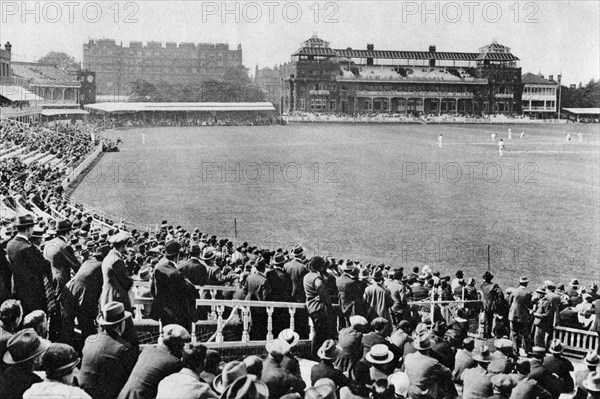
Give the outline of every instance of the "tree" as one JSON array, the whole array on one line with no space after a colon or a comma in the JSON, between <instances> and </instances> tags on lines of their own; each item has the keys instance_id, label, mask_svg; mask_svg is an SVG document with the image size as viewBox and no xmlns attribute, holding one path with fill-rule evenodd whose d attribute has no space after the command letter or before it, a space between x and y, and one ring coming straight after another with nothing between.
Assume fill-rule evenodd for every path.
<instances>
[{"instance_id":1,"label":"tree","mask_svg":"<svg viewBox=\"0 0 600 399\"><path fill-rule=\"evenodd\" d=\"M251 83L251 79L249 77L248 73L248 69L241 64L234 67L231 67L226 70L222 80L226 82L238 83L243 85Z\"/></svg>"},{"instance_id":2,"label":"tree","mask_svg":"<svg viewBox=\"0 0 600 399\"><path fill-rule=\"evenodd\" d=\"M39 63L44 64L49 64L63 70L75 70L79 69L79 62L73 57L63 52L58 52L52 51L38 60Z\"/></svg>"}]
</instances>

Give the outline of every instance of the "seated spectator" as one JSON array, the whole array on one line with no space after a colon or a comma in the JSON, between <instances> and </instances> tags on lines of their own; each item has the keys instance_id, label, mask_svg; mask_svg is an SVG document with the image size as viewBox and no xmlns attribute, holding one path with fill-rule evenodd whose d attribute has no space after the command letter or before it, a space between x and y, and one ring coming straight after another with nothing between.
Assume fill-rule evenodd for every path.
<instances>
[{"instance_id":1,"label":"seated spectator","mask_svg":"<svg viewBox=\"0 0 600 399\"><path fill-rule=\"evenodd\" d=\"M304 399L336 399L336 395L335 390L329 384L324 384L317 387L308 388L304 394Z\"/></svg>"},{"instance_id":2,"label":"seated spectator","mask_svg":"<svg viewBox=\"0 0 600 399\"><path fill-rule=\"evenodd\" d=\"M348 385L348 378L341 371L334 368L333 364L336 359L341 355L342 351L333 339L327 339L318 350L317 355L322 360L311 368L311 384L314 384L318 380L322 378L328 378L335 382L338 387L342 387Z\"/></svg>"},{"instance_id":3,"label":"seated spectator","mask_svg":"<svg viewBox=\"0 0 600 399\"><path fill-rule=\"evenodd\" d=\"M270 398L277 399L286 394L295 392L302 393L306 387L306 383L300 378L294 375L282 367L281 363L285 355L290 351L290 345L284 340L277 339L266 344L266 348L268 355L263 365L262 380L269 388Z\"/></svg>"},{"instance_id":4,"label":"seated spectator","mask_svg":"<svg viewBox=\"0 0 600 399\"><path fill-rule=\"evenodd\" d=\"M478 366L476 362L472 357L474 348L474 342L473 338L465 338L462 343L462 348L457 351L455 358L455 367L452 373L453 378L453 382L461 386L463 382L462 375L465 370L471 368Z\"/></svg>"},{"instance_id":5,"label":"seated spectator","mask_svg":"<svg viewBox=\"0 0 600 399\"><path fill-rule=\"evenodd\" d=\"M252 375L256 377L256 378L260 380L262 376L263 361L260 357L255 355L244 357L243 361L246 366L247 372L248 375Z\"/></svg>"},{"instance_id":6,"label":"seated spectator","mask_svg":"<svg viewBox=\"0 0 600 399\"><path fill-rule=\"evenodd\" d=\"M583 383L587 379L588 375L596 371L600 363L600 358L595 351L589 351L586 355L583 361L587 369L578 371L575 374L575 385L576 393L573 399L587 399L587 391Z\"/></svg>"},{"instance_id":7,"label":"seated spectator","mask_svg":"<svg viewBox=\"0 0 600 399\"><path fill-rule=\"evenodd\" d=\"M6 353L7 343L16 331L21 323L23 316L23 312L20 301L11 299L10 299L3 302L0 306L0 356L2 356ZM4 364L0 362L0 373L6 368Z\"/></svg>"},{"instance_id":8,"label":"seated spectator","mask_svg":"<svg viewBox=\"0 0 600 399\"><path fill-rule=\"evenodd\" d=\"M490 381L491 381L493 388L493 395L487 399L510 399L513 387L516 385L514 381L508 375L504 374L499 374L491 377Z\"/></svg>"},{"instance_id":9,"label":"seated spectator","mask_svg":"<svg viewBox=\"0 0 600 399\"><path fill-rule=\"evenodd\" d=\"M490 380L491 376L487 369L492 359L488 346L483 345L479 350L473 354L473 360L477 363L476 367L464 370L462 374L463 384L463 399L478 399L488 397L493 394L492 384Z\"/></svg>"},{"instance_id":10,"label":"seated spectator","mask_svg":"<svg viewBox=\"0 0 600 399\"><path fill-rule=\"evenodd\" d=\"M560 340L554 339L551 343L549 350L550 354L546 356L543 362L544 367L554 374L555 374L563 380L562 393L571 393L574 389L574 382L571 376L571 374L574 370L573 364L569 360L562 356L563 346Z\"/></svg>"},{"instance_id":11,"label":"seated spectator","mask_svg":"<svg viewBox=\"0 0 600 399\"><path fill-rule=\"evenodd\" d=\"M407 398L410 382L407 375L403 371L398 371L388 377L388 382L390 386L394 386L395 392L395 399L403 399Z\"/></svg>"},{"instance_id":12,"label":"seated spectator","mask_svg":"<svg viewBox=\"0 0 600 399\"><path fill-rule=\"evenodd\" d=\"M393 385L389 384L387 378L383 378L375 381L371 389L370 399L394 399L395 395L395 388Z\"/></svg>"},{"instance_id":13,"label":"seated spectator","mask_svg":"<svg viewBox=\"0 0 600 399\"><path fill-rule=\"evenodd\" d=\"M220 354L216 350L208 349L206 355L205 363L204 368L200 375L200 377L210 385L212 386L214 379L222 372L219 368L221 362L221 358Z\"/></svg>"},{"instance_id":14,"label":"seated spectator","mask_svg":"<svg viewBox=\"0 0 600 399\"><path fill-rule=\"evenodd\" d=\"M47 339L48 329L48 320L45 312L41 310L35 310L24 317L23 322L23 328L33 328L36 332L40 338Z\"/></svg>"},{"instance_id":15,"label":"seated spectator","mask_svg":"<svg viewBox=\"0 0 600 399\"><path fill-rule=\"evenodd\" d=\"M50 346L50 342L40 338L33 329L28 328L18 332L9 339L7 345L7 350L3 357L3 361L8 367L3 374L0 375L0 398L7 399L21 399L24 393L34 384L42 382L42 380L34 371L35 367L40 361L42 355L47 351Z\"/></svg>"},{"instance_id":16,"label":"seated spectator","mask_svg":"<svg viewBox=\"0 0 600 399\"><path fill-rule=\"evenodd\" d=\"M335 368L344 372L349 372L357 361L363 356L362 345L363 334L369 324L364 317L356 315L349 318L350 327L344 328L340 330L338 335L339 339L339 346L342 350L341 355L335 360L334 364Z\"/></svg>"},{"instance_id":17,"label":"seated spectator","mask_svg":"<svg viewBox=\"0 0 600 399\"><path fill-rule=\"evenodd\" d=\"M588 391L588 399L600 399L600 372L596 371L589 374L587 378L583 383L584 388Z\"/></svg>"},{"instance_id":18,"label":"seated spectator","mask_svg":"<svg viewBox=\"0 0 600 399\"><path fill-rule=\"evenodd\" d=\"M156 399L186 398L205 399L217 398L218 397L208 384L200 378L200 374L204 366L207 348L202 344L196 344L188 343L184 346L182 360L182 370L177 373L167 376L160 382L158 386Z\"/></svg>"},{"instance_id":19,"label":"seated spectator","mask_svg":"<svg viewBox=\"0 0 600 399\"><path fill-rule=\"evenodd\" d=\"M393 372L395 368L394 355L389 349L387 345L379 344L378 345L374 345L365 357L366 361L371 365L370 372L371 379L375 381L382 379L387 379Z\"/></svg>"},{"instance_id":20,"label":"seated spectator","mask_svg":"<svg viewBox=\"0 0 600 399\"><path fill-rule=\"evenodd\" d=\"M371 385L370 370L370 366L364 361L357 361L350 371L350 378L347 386L339 388L339 399L368 399L370 392L369 386Z\"/></svg>"},{"instance_id":21,"label":"seated spectator","mask_svg":"<svg viewBox=\"0 0 600 399\"><path fill-rule=\"evenodd\" d=\"M246 375L240 377L227 386L227 387L220 397L222 399L267 399L271 398L267 385L263 382L257 380L251 376Z\"/></svg>"},{"instance_id":22,"label":"seated spectator","mask_svg":"<svg viewBox=\"0 0 600 399\"><path fill-rule=\"evenodd\" d=\"M166 377L172 374L179 372L182 368L181 358L183 349L186 343L191 342L191 336L184 328L178 325L171 324L163 327L163 340L157 344L145 347L141 353L130 375L128 380L118 397L120 399L124 399L155 398L159 382Z\"/></svg>"},{"instance_id":23,"label":"seated spectator","mask_svg":"<svg viewBox=\"0 0 600 399\"><path fill-rule=\"evenodd\" d=\"M74 348L68 345L59 343L52 343L42 357L42 367L46 373L46 380L32 385L23 395L23 399L54 399L61 398L84 399L91 399L91 397L83 390L75 386L75 368L79 364L80 360Z\"/></svg>"},{"instance_id":24,"label":"seated spectator","mask_svg":"<svg viewBox=\"0 0 600 399\"><path fill-rule=\"evenodd\" d=\"M236 379L247 376L247 371L245 363L238 361L233 361L226 364L223 369L221 373L213 380L212 387L217 394L222 395L229 385L233 383Z\"/></svg>"},{"instance_id":25,"label":"seated spectator","mask_svg":"<svg viewBox=\"0 0 600 399\"><path fill-rule=\"evenodd\" d=\"M279 334L278 338L283 340L289 344L290 348L289 352L285 355L281 363L281 367L288 371L292 374L299 378L302 378L300 370L299 362L294 353L294 351L300 339L299 334L290 329L283 329Z\"/></svg>"}]
</instances>

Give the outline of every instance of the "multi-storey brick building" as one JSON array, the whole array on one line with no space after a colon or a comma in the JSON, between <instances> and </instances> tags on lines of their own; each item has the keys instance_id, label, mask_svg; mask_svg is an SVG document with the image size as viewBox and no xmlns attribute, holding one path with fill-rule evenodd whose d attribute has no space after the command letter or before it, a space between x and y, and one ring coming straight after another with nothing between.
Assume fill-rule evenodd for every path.
<instances>
[{"instance_id":1,"label":"multi-storey brick building","mask_svg":"<svg viewBox=\"0 0 600 399\"><path fill-rule=\"evenodd\" d=\"M142 42L130 42L129 47L118 44L113 40L91 40L83 46L83 68L96 72L98 94L111 95L122 95L128 93L130 82L141 79L154 83L161 81L172 83L181 83L202 81L222 78L228 68L234 67L242 64L242 49L240 44L235 50L231 50L228 44L182 43L167 42L164 46L159 42L149 42L144 46Z\"/></svg>"},{"instance_id":2,"label":"multi-storey brick building","mask_svg":"<svg viewBox=\"0 0 600 399\"><path fill-rule=\"evenodd\" d=\"M536 75L532 73L527 73L522 76L522 81L524 86L522 98L523 106L523 113L534 119L552 118L557 116L557 93L560 82L560 75L557 82L552 74L546 80L542 74Z\"/></svg>"},{"instance_id":3,"label":"multi-storey brick building","mask_svg":"<svg viewBox=\"0 0 600 399\"><path fill-rule=\"evenodd\" d=\"M0 49L0 78L6 77L10 77L11 54L12 45L8 41L5 45L5 49Z\"/></svg>"},{"instance_id":4,"label":"multi-storey brick building","mask_svg":"<svg viewBox=\"0 0 600 399\"><path fill-rule=\"evenodd\" d=\"M284 112L300 111L358 113L368 112L437 114L454 112L471 114L492 113L521 113L521 97L522 93L521 70L517 65L518 58L510 53L510 49L495 42L479 49L478 53L438 52L435 46L430 46L429 51L391 51L375 50L372 44L367 45L367 50L332 49L326 41L314 36L292 55L292 62L281 67L283 84L282 95Z\"/></svg>"}]
</instances>

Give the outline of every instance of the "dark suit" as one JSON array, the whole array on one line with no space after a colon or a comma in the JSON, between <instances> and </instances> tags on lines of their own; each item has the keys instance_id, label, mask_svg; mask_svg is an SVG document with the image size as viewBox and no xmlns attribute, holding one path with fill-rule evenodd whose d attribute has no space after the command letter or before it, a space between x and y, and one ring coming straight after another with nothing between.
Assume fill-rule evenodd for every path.
<instances>
[{"instance_id":1,"label":"dark suit","mask_svg":"<svg viewBox=\"0 0 600 399\"><path fill-rule=\"evenodd\" d=\"M551 372L557 375L562 379L564 383L562 391L564 393L571 393L575 388L573 380L571 376L571 372L574 371L574 367L572 363L567 359L561 356L555 356L551 354L544 359L543 366Z\"/></svg>"},{"instance_id":2,"label":"dark suit","mask_svg":"<svg viewBox=\"0 0 600 399\"><path fill-rule=\"evenodd\" d=\"M363 334L359 332L353 327L348 327L339 331L338 338L338 343L343 351L342 355L334 362L336 368L344 372L350 372L355 363L359 361L363 356L362 347L362 342Z\"/></svg>"},{"instance_id":3,"label":"dark suit","mask_svg":"<svg viewBox=\"0 0 600 399\"><path fill-rule=\"evenodd\" d=\"M404 365L405 371L409 379L410 383L408 390L408 398L413 399L430 399L445 398L447 393L451 397L456 397L456 390L452 381L452 372L435 359L419 352L405 355Z\"/></svg>"},{"instance_id":4,"label":"dark suit","mask_svg":"<svg viewBox=\"0 0 600 399\"><path fill-rule=\"evenodd\" d=\"M509 320L511 323L511 338L517 352L517 354L522 342L525 350L529 354L531 347L530 309L532 308L532 293L522 286L519 286L511 291L509 298L510 309L509 310Z\"/></svg>"},{"instance_id":5,"label":"dark suit","mask_svg":"<svg viewBox=\"0 0 600 399\"><path fill-rule=\"evenodd\" d=\"M282 267L274 266L273 269L266 273L266 277L270 286L270 293L266 299L270 301L283 302L295 302L292 296L292 282L290 277ZM288 309L279 308L275 308L273 315L273 335L276 336L283 330L289 327L290 323L289 324L290 317Z\"/></svg>"},{"instance_id":6,"label":"dark suit","mask_svg":"<svg viewBox=\"0 0 600 399\"><path fill-rule=\"evenodd\" d=\"M9 261L6 257L7 256L6 247L8 243L8 240L0 242L0 303L4 302L7 299L11 297L12 291L12 274Z\"/></svg>"},{"instance_id":7,"label":"dark suit","mask_svg":"<svg viewBox=\"0 0 600 399\"><path fill-rule=\"evenodd\" d=\"M543 365L541 360L535 359L530 360L531 366L530 372L528 376L530 378L537 381L541 387L548 391L554 399L558 399L561 394L564 382L561 378L554 375Z\"/></svg>"},{"instance_id":8,"label":"dark suit","mask_svg":"<svg viewBox=\"0 0 600 399\"><path fill-rule=\"evenodd\" d=\"M277 399L288 393L295 392L301 394L303 393L306 387L306 383L300 378L287 371L278 363L269 356L263 363L263 367L261 379L269 388L269 399Z\"/></svg>"},{"instance_id":9,"label":"dark suit","mask_svg":"<svg viewBox=\"0 0 600 399\"><path fill-rule=\"evenodd\" d=\"M71 270L76 272L80 269L80 264L75 255L73 249L62 236L58 236L45 244L44 249L44 257L51 262L53 278L55 284L56 292L59 293L67 282L71 279Z\"/></svg>"},{"instance_id":10,"label":"dark suit","mask_svg":"<svg viewBox=\"0 0 600 399\"><path fill-rule=\"evenodd\" d=\"M264 273L259 271L258 273L254 273L247 277L244 287L245 300L253 301L266 301L270 293L271 287ZM267 314L265 308L254 308L250 308L252 320L252 327L250 331L250 340L261 340L266 339L267 331Z\"/></svg>"},{"instance_id":11,"label":"dark suit","mask_svg":"<svg viewBox=\"0 0 600 399\"><path fill-rule=\"evenodd\" d=\"M463 386L462 399L476 399L487 398L493 394L493 388L490 379L492 375L485 369L480 366L464 370L462 375L463 379Z\"/></svg>"},{"instance_id":12,"label":"dark suit","mask_svg":"<svg viewBox=\"0 0 600 399\"><path fill-rule=\"evenodd\" d=\"M154 298L150 315L151 319L161 320L163 325L174 324L178 324L190 331L191 330L192 314L193 309L191 305L195 299L194 294L196 291L194 287L187 282L181 272L178 271L174 263L166 258L162 258L156 266L154 270L151 287L151 292Z\"/></svg>"},{"instance_id":13,"label":"dark suit","mask_svg":"<svg viewBox=\"0 0 600 399\"><path fill-rule=\"evenodd\" d=\"M42 382L42 379L36 374L27 370L22 369L17 365L12 365L0 376L0 398L5 399L22 399L24 393L34 384Z\"/></svg>"},{"instance_id":14,"label":"dark suit","mask_svg":"<svg viewBox=\"0 0 600 399\"><path fill-rule=\"evenodd\" d=\"M355 315L366 316L366 311L363 299L365 285L347 273L345 273L336 279L336 283L338 292L340 311L345 322L346 326L350 326L349 319L350 317Z\"/></svg>"},{"instance_id":15,"label":"dark suit","mask_svg":"<svg viewBox=\"0 0 600 399\"><path fill-rule=\"evenodd\" d=\"M129 343L117 336L112 336L104 331L96 335L91 336L86 340L83 352L79 381L80 387L86 391L93 399L116 399L127 380L137 360L137 352Z\"/></svg>"},{"instance_id":16,"label":"dark suit","mask_svg":"<svg viewBox=\"0 0 600 399\"><path fill-rule=\"evenodd\" d=\"M298 260L294 259L284 265L284 269L290 277L292 284L292 297L294 302L305 303L306 299L306 295L304 289L304 276L309 273L305 265ZM295 331L299 334L301 339L305 339L309 337L310 329L308 319L308 312L304 309L297 309L295 315Z\"/></svg>"},{"instance_id":17,"label":"dark suit","mask_svg":"<svg viewBox=\"0 0 600 399\"><path fill-rule=\"evenodd\" d=\"M51 282L52 276L50 262L44 258L41 252L27 240L20 236L17 236L7 244L7 251L11 266L14 284L13 289L16 298L21 301L24 316L35 310L48 311L47 306L46 292L44 285L44 275Z\"/></svg>"},{"instance_id":18,"label":"dark suit","mask_svg":"<svg viewBox=\"0 0 600 399\"><path fill-rule=\"evenodd\" d=\"M178 269L191 283L195 285L202 286L206 285L208 280L208 273L206 268L200 261L200 260L194 257L192 257L189 259L179 263Z\"/></svg>"},{"instance_id":19,"label":"dark suit","mask_svg":"<svg viewBox=\"0 0 600 399\"><path fill-rule=\"evenodd\" d=\"M593 302L593 304L595 311L595 318L591 331L595 331L598 335L598 339L600 342L600 299L598 299ZM600 356L600 345L598 345L597 351Z\"/></svg>"},{"instance_id":20,"label":"dark suit","mask_svg":"<svg viewBox=\"0 0 600 399\"><path fill-rule=\"evenodd\" d=\"M146 347L141 353L125 385L118 396L118 399L154 399L157 394L158 385L161 380L167 376L179 372L182 368L182 364L179 358L172 355L166 346L159 344Z\"/></svg>"},{"instance_id":21,"label":"dark suit","mask_svg":"<svg viewBox=\"0 0 600 399\"><path fill-rule=\"evenodd\" d=\"M311 369L311 383L313 386L318 379L326 378L330 379L335 382L338 388L340 387L347 386L349 382L348 378L343 374L343 372L335 368L331 365L322 361L314 365Z\"/></svg>"},{"instance_id":22,"label":"dark suit","mask_svg":"<svg viewBox=\"0 0 600 399\"><path fill-rule=\"evenodd\" d=\"M434 357L438 359L444 366L451 370L454 370L455 364L455 354L449 343L443 339L437 336L433 335L432 336L434 343L432 347L432 351L435 355Z\"/></svg>"},{"instance_id":23,"label":"dark suit","mask_svg":"<svg viewBox=\"0 0 600 399\"><path fill-rule=\"evenodd\" d=\"M64 308L71 307L69 313L73 312L71 317L77 317L84 342L87 337L96 333L95 319L99 313L99 302L103 284L102 267L102 262L96 258L92 257L83 263L81 267L72 280L67 283L66 288L67 292L63 295L62 303Z\"/></svg>"}]
</instances>

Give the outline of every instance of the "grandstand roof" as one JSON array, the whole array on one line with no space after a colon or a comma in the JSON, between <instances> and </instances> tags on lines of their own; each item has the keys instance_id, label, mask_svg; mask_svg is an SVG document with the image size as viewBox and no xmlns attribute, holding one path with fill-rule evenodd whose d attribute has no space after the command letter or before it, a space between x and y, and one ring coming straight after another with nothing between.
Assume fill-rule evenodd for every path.
<instances>
[{"instance_id":1,"label":"grandstand roof","mask_svg":"<svg viewBox=\"0 0 600 399\"><path fill-rule=\"evenodd\" d=\"M143 112L155 111L164 112L197 112L202 111L206 112L215 111L276 111L271 102L239 103L211 103L205 102L195 103L191 102L179 103L161 103L141 102L137 103L133 102L126 102L114 103L103 103L89 104L84 106L87 110L108 113Z\"/></svg>"},{"instance_id":2,"label":"grandstand roof","mask_svg":"<svg viewBox=\"0 0 600 399\"><path fill-rule=\"evenodd\" d=\"M12 62L11 67L13 74L19 77L37 82L76 82L77 80L75 76L52 65L26 62Z\"/></svg>"},{"instance_id":3,"label":"grandstand roof","mask_svg":"<svg viewBox=\"0 0 600 399\"><path fill-rule=\"evenodd\" d=\"M510 53L475 53L449 52L407 51L367 50L339 49L308 47L302 47L293 54L293 56L300 55L327 56L331 57L356 58L396 59L418 59L427 60L431 59L440 60L463 61L492 60L490 61L517 61L519 58Z\"/></svg>"},{"instance_id":4,"label":"grandstand roof","mask_svg":"<svg viewBox=\"0 0 600 399\"><path fill-rule=\"evenodd\" d=\"M20 86L4 85L0 85L0 96L4 97L11 101L43 101L43 98L27 90Z\"/></svg>"},{"instance_id":5,"label":"grandstand roof","mask_svg":"<svg viewBox=\"0 0 600 399\"><path fill-rule=\"evenodd\" d=\"M44 109L41 111L41 115L45 116L66 115L86 115L90 113L84 110L78 109L69 108L71 109Z\"/></svg>"},{"instance_id":6,"label":"grandstand roof","mask_svg":"<svg viewBox=\"0 0 600 399\"><path fill-rule=\"evenodd\" d=\"M574 114L587 115L600 115L600 108L564 108L564 110Z\"/></svg>"},{"instance_id":7,"label":"grandstand roof","mask_svg":"<svg viewBox=\"0 0 600 399\"><path fill-rule=\"evenodd\" d=\"M537 85L556 85L559 83L552 81L548 80L538 75L531 73L525 73L522 77L522 83L524 84Z\"/></svg>"}]
</instances>

